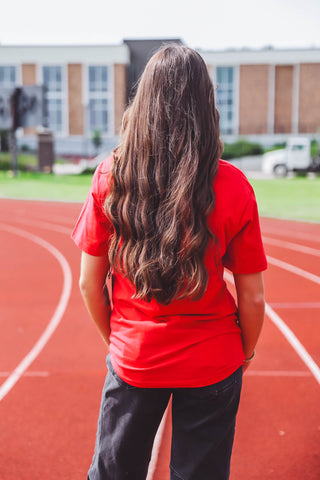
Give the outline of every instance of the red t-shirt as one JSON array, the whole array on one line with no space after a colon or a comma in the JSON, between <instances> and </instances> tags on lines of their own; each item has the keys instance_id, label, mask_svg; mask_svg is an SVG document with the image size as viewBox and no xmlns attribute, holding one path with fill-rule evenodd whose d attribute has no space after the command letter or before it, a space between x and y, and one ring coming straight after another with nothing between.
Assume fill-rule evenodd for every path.
<instances>
[{"instance_id":1,"label":"red t-shirt","mask_svg":"<svg viewBox=\"0 0 320 480\"><path fill-rule=\"evenodd\" d=\"M218 382L230 375L243 363L244 358L239 327L237 323L237 307L223 279L224 266L235 273L254 273L266 270L267 264L262 243L256 202L253 189L242 172L227 162L220 160L218 172L214 182L215 206L208 218L208 223L216 238L215 243L210 243L205 254L205 264L209 274L208 288L202 298L196 301L185 299L172 301L169 305L158 304L153 298L150 302L131 298L135 291L131 283L120 273L114 272L113 305L111 316L110 352L115 371L125 382L138 387L200 387ZM86 253L96 256L105 255L112 226L104 213L103 206L107 193L112 156L100 164L93 177L91 188L72 235L74 242Z\"/></svg>"}]
</instances>

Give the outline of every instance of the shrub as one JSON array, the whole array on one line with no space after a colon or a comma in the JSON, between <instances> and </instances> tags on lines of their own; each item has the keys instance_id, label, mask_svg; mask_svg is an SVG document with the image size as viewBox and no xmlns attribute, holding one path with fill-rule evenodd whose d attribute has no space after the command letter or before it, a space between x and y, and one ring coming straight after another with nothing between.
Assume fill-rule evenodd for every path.
<instances>
[{"instance_id":1,"label":"shrub","mask_svg":"<svg viewBox=\"0 0 320 480\"><path fill-rule=\"evenodd\" d=\"M18 170L21 171L27 171L34 170L37 164L37 160L36 157L17 154ZM11 157L10 153L5 152L5 153L1 152L3 153L0 153L0 170L3 171L12 170Z\"/></svg>"},{"instance_id":2,"label":"shrub","mask_svg":"<svg viewBox=\"0 0 320 480\"><path fill-rule=\"evenodd\" d=\"M284 149L286 146L286 142L280 142L282 143L277 143L273 145L272 146L265 149L264 152L265 153L272 151L278 150L280 149Z\"/></svg>"},{"instance_id":3,"label":"shrub","mask_svg":"<svg viewBox=\"0 0 320 480\"><path fill-rule=\"evenodd\" d=\"M5 158L2 158L0 155L0 170L2 171L6 171L11 169L11 163L9 159Z\"/></svg>"},{"instance_id":4,"label":"shrub","mask_svg":"<svg viewBox=\"0 0 320 480\"><path fill-rule=\"evenodd\" d=\"M9 131L7 130L0 130L0 151L4 152L8 152L10 148L9 139Z\"/></svg>"},{"instance_id":5,"label":"shrub","mask_svg":"<svg viewBox=\"0 0 320 480\"><path fill-rule=\"evenodd\" d=\"M23 152L30 152L31 150L29 146L30 145L24 144L23 143L20 147L20 151Z\"/></svg>"},{"instance_id":6,"label":"shrub","mask_svg":"<svg viewBox=\"0 0 320 480\"><path fill-rule=\"evenodd\" d=\"M224 144L224 150L222 156L223 159L228 160L235 158L238 158L246 156L260 155L264 153L263 147L259 143L251 142L244 140L239 140L231 144Z\"/></svg>"},{"instance_id":7,"label":"shrub","mask_svg":"<svg viewBox=\"0 0 320 480\"><path fill-rule=\"evenodd\" d=\"M102 143L102 140L101 135L99 130L95 129L93 132L92 137L92 142L97 152Z\"/></svg>"},{"instance_id":8,"label":"shrub","mask_svg":"<svg viewBox=\"0 0 320 480\"><path fill-rule=\"evenodd\" d=\"M310 152L311 157L318 157L319 155L319 144L317 140L315 139L314 139L311 141Z\"/></svg>"}]
</instances>

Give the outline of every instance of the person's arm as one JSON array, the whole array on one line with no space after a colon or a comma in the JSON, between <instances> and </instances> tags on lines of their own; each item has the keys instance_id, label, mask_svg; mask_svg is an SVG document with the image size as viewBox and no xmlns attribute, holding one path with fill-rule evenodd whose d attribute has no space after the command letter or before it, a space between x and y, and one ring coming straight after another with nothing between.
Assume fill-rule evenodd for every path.
<instances>
[{"instance_id":1,"label":"person's arm","mask_svg":"<svg viewBox=\"0 0 320 480\"><path fill-rule=\"evenodd\" d=\"M108 256L92 256L82 251L81 262L81 267L79 285L82 296L87 309L91 317L94 321L105 343L109 346L110 326L110 320L111 308L107 300L105 292L105 281L109 266Z\"/></svg>"},{"instance_id":2,"label":"person's arm","mask_svg":"<svg viewBox=\"0 0 320 480\"><path fill-rule=\"evenodd\" d=\"M242 334L242 340L244 352L246 359L250 359L254 354L256 344L260 335L263 323L265 307L264 292L263 277L261 272L257 273L249 274L233 274L237 293L239 322ZM245 371L248 367L250 362L245 362L243 367Z\"/></svg>"}]
</instances>

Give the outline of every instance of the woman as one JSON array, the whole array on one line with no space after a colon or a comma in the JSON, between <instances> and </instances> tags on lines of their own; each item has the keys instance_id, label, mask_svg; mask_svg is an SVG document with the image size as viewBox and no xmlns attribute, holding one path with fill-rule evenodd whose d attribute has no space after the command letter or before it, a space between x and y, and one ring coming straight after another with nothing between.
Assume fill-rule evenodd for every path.
<instances>
[{"instance_id":1,"label":"woman","mask_svg":"<svg viewBox=\"0 0 320 480\"><path fill-rule=\"evenodd\" d=\"M266 267L254 194L244 175L234 167L219 159L223 149L219 138L219 116L215 107L213 87L204 62L196 52L184 46L169 45L162 48L150 59L140 80L135 97L124 116L120 146L95 171L90 192L73 233L73 239L82 251L80 287L86 306L110 351L107 358L108 372L102 398L95 454L87 477L92 480L145 479L155 434L171 395L173 423L171 459L171 480L224 480L229 477L230 461L243 369L247 368L254 355L264 316L264 301L262 272ZM233 272L237 294L237 306L223 279L224 266ZM106 305L104 284L110 267L113 279L112 306Z\"/></svg>"}]
</instances>

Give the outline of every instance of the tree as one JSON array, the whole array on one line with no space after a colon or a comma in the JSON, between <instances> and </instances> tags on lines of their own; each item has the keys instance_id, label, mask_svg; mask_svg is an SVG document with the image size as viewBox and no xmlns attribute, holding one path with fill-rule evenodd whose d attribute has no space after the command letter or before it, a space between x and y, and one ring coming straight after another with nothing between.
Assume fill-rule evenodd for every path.
<instances>
[{"instance_id":1,"label":"tree","mask_svg":"<svg viewBox=\"0 0 320 480\"><path fill-rule=\"evenodd\" d=\"M96 128L93 132L92 137L92 142L96 150L96 152L97 154L100 146L101 146L102 142L100 131L97 129Z\"/></svg>"}]
</instances>

